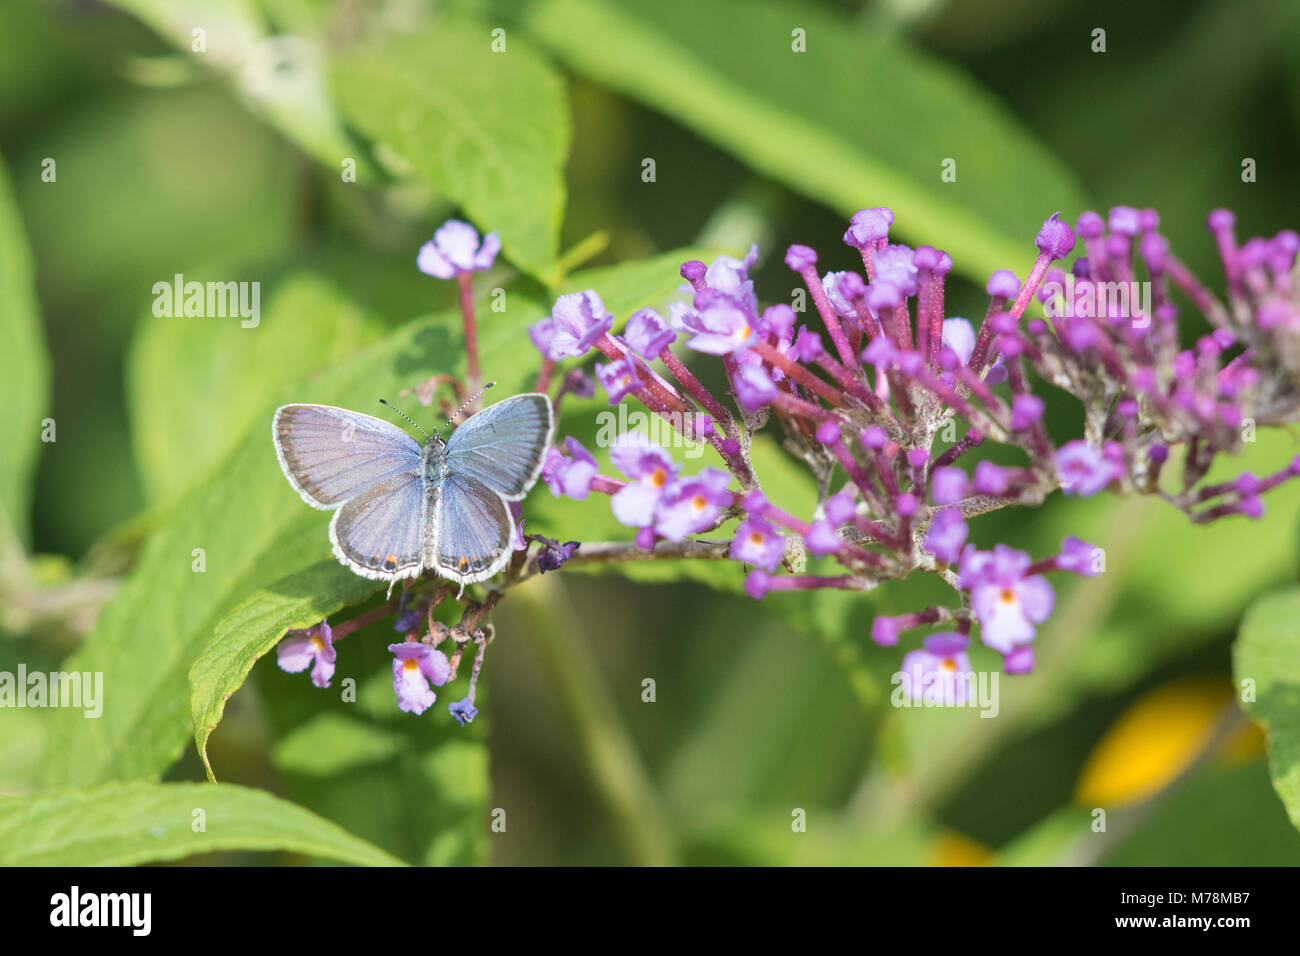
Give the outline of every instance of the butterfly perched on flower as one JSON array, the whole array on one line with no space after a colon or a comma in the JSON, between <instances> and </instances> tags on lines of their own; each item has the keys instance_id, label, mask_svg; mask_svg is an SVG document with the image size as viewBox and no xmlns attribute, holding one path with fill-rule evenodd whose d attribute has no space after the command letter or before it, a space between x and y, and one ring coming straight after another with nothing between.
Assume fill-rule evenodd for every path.
<instances>
[{"instance_id":1,"label":"butterfly perched on flower","mask_svg":"<svg viewBox=\"0 0 1300 956\"><path fill-rule=\"evenodd\" d=\"M328 531L333 550L340 562L361 576L393 583L404 578L418 578L426 569L461 585L482 581L502 571L511 556L515 527L509 504L524 498L537 479L554 432L554 413L548 396L534 392L508 398L471 416L444 442L440 435L427 436L423 446L400 428L382 419L347 409L316 404L291 404L277 408L271 425L278 462L290 484L313 508L335 511Z\"/></svg>"}]
</instances>

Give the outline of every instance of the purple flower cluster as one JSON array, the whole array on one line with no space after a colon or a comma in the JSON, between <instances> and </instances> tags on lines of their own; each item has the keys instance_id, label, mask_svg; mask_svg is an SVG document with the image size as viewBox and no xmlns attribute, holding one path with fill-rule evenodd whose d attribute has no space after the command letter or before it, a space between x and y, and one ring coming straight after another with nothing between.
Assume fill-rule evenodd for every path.
<instances>
[{"instance_id":1,"label":"purple flower cluster","mask_svg":"<svg viewBox=\"0 0 1300 956\"><path fill-rule=\"evenodd\" d=\"M610 495L613 513L647 550L660 538L677 543L739 517L733 536L709 554L749 565L746 592L758 599L774 591L832 587L864 591L917 569L941 575L956 592L956 604L874 621L872 638L891 645L908 629L948 624L955 628L908 655L908 668L963 667L972 628L1012 674L1033 670L1033 640L1055 606L1050 571L1094 575L1105 569L1102 549L1067 536L1058 555L1040 560L1001 544L986 552L970 544L969 518L1007 505L1038 505L1053 491L1085 497L1107 490L1159 494L1200 522L1232 514L1260 515L1261 494L1300 471L1300 460L1272 475L1201 485L1214 455L1239 451L1243 426L1293 421L1300 416L1300 297L1292 283L1298 240L1291 231L1237 245L1226 212L1209 217L1228 277L1229 302L1222 306L1171 253L1153 212L1119 207L1107 219L1085 212L1074 229L1056 214L1044 221L1024 281L1003 268L988 279L989 306L979 325L945 312L945 280L953 261L942 250L891 243L892 210L877 207L856 213L843 239L862 259L862 271L818 272L816 251L800 244L789 247L784 261L803 281L819 322L815 328L784 302L760 309L749 273L759 253L682 265L689 300L660 313L643 308L617 333L594 292L580 293L592 305L575 321L569 295L531 333L546 359L595 349L611 360L595 368L612 404L634 398L690 438L711 443L725 468L682 477L669 452L638 435L623 436L610 454L623 479L598 474L595 457L571 438L547 461L546 480L553 493L583 499L594 489ZM810 466L826 493L813 515L801 518L767 499L749 463L747 437L774 417L782 427L785 445ZM1054 444L1043 423L1046 402L1031 387L1030 372L1071 392L1084 406L1083 438ZM685 349L720 359L738 415L702 386L671 347L679 341ZM1181 349L1174 289L1215 327L1190 349ZM985 460L963 469L961 458L987 441L1019 449L1027 464L1011 468ZM1177 446L1185 456L1179 488L1160 487L1160 468ZM844 573L805 572L808 558L833 562ZM1046 317L1025 315L1037 300Z\"/></svg>"},{"instance_id":2,"label":"purple flower cluster","mask_svg":"<svg viewBox=\"0 0 1300 956\"><path fill-rule=\"evenodd\" d=\"M1258 518L1264 510L1260 494L1299 471L1300 462L1262 479L1248 473L1231 482L1201 485L1217 454L1238 452L1260 426L1293 422L1300 414L1300 293L1293 280L1300 235L1290 230L1237 243L1233 214L1217 209L1207 219L1227 276L1227 303L1219 301L1173 253L1155 211L1116 206L1105 219L1090 211L1079 216L1076 229L1087 253L1076 258L1069 271L1051 268L1037 294L1048 318L1029 322L1020 345L1042 377L1067 388L1085 404L1085 442L1071 442L1057 452L1058 481L1067 493L1092 494L1114 481L1124 490L1159 494L1199 523L1236 513ZM1189 348L1183 346L1176 292L1212 327ZM1182 451L1182 474L1175 486L1160 488L1161 470L1175 449Z\"/></svg>"}]
</instances>

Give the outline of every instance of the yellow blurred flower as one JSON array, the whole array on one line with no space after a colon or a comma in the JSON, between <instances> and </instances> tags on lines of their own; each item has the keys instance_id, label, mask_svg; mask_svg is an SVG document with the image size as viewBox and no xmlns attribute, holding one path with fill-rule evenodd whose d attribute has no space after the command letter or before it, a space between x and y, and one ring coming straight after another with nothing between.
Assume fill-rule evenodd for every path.
<instances>
[{"instance_id":1,"label":"yellow blurred flower","mask_svg":"<svg viewBox=\"0 0 1300 956\"><path fill-rule=\"evenodd\" d=\"M1232 700L1232 686L1219 678L1192 677L1176 680L1148 692L1129 707L1104 734L1087 759L1076 787L1075 802L1087 806L1117 807L1141 802L1159 791L1192 763L1212 732L1216 718ZM1233 762L1249 759L1262 752L1264 736L1258 727L1249 723L1218 747L1217 759Z\"/></svg>"},{"instance_id":2,"label":"yellow blurred flower","mask_svg":"<svg viewBox=\"0 0 1300 956\"><path fill-rule=\"evenodd\" d=\"M989 865L994 853L986 846L956 831L946 830L939 833L932 841L928 851L927 865L943 867L976 867Z\"/></svg>"}]
</instances>

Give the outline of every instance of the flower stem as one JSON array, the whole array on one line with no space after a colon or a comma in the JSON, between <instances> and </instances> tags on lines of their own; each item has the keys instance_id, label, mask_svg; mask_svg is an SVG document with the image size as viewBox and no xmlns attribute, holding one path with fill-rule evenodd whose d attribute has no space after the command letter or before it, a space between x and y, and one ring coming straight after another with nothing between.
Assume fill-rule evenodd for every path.
<instances>
[{"instance_id":1,"label":"flower stem","mask_svg":"<svg viewBox=\"0 0 1300 956\"><path fill-rule=\"evenodd\" d=\"M555 361L548 358L543 358L536 382L535 391L541 393L549 393L550 386L555 367ZM558 403L559 396L555 399Z\"/></svg>"},{"instance_id":2,"label":"flower stem","mask_svg":"<svg viewBox=\"0 0 1300 956\"><path fill-rule=\"evenodd\" d=\"M676 862L676 841L667 816L634 743L592 657L584 630L568 599L565 584L555 575L547 575L520 589L506 608L523 610L527 617L510 631L531 636L545 672L568 721L592 784L610 816L630 861L643 866L668 866Z\"/></svg>"},{"instance_id":3,"label":"flower stem","mask_svg":"<svg viewBox=\"0 0 1300 956\"><path fill-rule=\"evenodd\" d=\"M753 346L753 350L767 362L784 373L797 383L804 386L836 407L843 407L844 403L841 392L766 342L759 342Z\"/></svg>"},{"instance_id":4,"label":"flower stem","mask_svg":"<svg viewBox=\"0 0 1300 956\"><path fill-rule=\"evenodd\" d=\"M476 325L473 298L473 280L471 272L458 272L457 277L460 308L462 313L467 367L467 389L471 396L476 395L482 385L482 379L479 361ZM477 409L478 398L473 401L472 411Z\"/></svg>"},{"instance_id":5,"label":"flower stem","mask_svg":"<svg viewBox=\"0 0 1300 956\"><path fill-rule=\"evenodd\" d=\"M332 638L335 642L379 620L397 613L399 606L399 600L390 600L358 616L332 628Z\"/></svg>"}]
</instances>

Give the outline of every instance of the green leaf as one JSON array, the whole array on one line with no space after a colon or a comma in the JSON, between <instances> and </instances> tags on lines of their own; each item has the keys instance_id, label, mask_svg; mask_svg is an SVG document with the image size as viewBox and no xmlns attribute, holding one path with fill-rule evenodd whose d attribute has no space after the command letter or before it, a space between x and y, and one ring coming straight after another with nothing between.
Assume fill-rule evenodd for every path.
<instances>
[{"instance_id":1,"label":"green leaf","mask_svg":"<svg viewBox=\"0 0 1300 956\"><path fill-rule=\"evenodd\" d=\"M129 355L129 391L134 449L141 476L147 481L154 501L171 501L195 479L224 458L286 381L296 380L378 338L381 322L321 274L294 272L268 286L257 324L244 327L240 318L147 317Z\"/></svg>"},{"instance_id":2,"label":"green leaf","mask_svg":"<svg viewBox=\"0 0 1300 956\"><path fill-rule=\"evenodd\" d=\"M1129 808L1108 808L1104 831L1094 830L1096 807L1068 806L1057 809L1001 848L994 862L1001 866L1072 866L1100 864L1114 866L1194 866L1295 865L1300 858L1300 841L1270 790L1261 760L1251 760L1238 766L1221 759L1208 764L1161 795L1156 803ZM1187 839L1188 832L1197 832L1196 840Z\"/></svg>"},{"instance_id":3,"label":"green leaf","mask_svg":"<svg viewBox=\"0 0 1300 956\"><path fill-rule=\"evenodd\" d=\"M681 659L683 675L672 682L674 706L687 711L679 739L665 756L658 774L660 790L682 825L699 834L702 822L760 803L786 805L784 825L777 821L777 835L789 835L790 807L834 806L850 788L869 750L869 738L862 730L861 712L847 682L836 672L837 662L814 643L794 639L773 609L742 594L710 597L687 618L692 634L744 636L721 647L714 640L690 640L672 652ZM802 748L798 741L824 736L815 749ZM829 727L841 728L843 732L822 734ZM773 685L774 674L780 674L779 691Z\"/></svg>"},{"instance_id":4,"label":"green leaf","mask_svg":"<svg viewBox=\"0 0 1300 956\"><path fill-rule=\"evenodd\" d=\"M329 97L321 45L316 38L303 35L269 35L262 14L250 0L194 0L182 5L169 0L110 0L114 5L133 14L198 62L225 75L236 92L251 106L254 112L279 129L282 134L338 176L344 159L353 159L359 180L374 174L372 168L349 139ZM203 49L196 49L198 28L203 30Z\"/></svg>"},{"instance_id":5,"label":"green leaf","mask_svg":"<svg viewBox=\"0 0 1300 956\"><path fill-rule=\"evenodd\" d=\"M1266 596L1252 605L1243 619L1234 649L1234 673L1246 712L1267 730L1270 771L1274 787L1286 808L1293 824L1300 829L1300 588Z\"/></svg>"},{"instance_id":6,"label":"green leaf","mask_svg":"<svg viewBox=\"0 0 1300 956\"><path fill-rule=\"evenodd\" d=\"M565 196L562 168L568 152L570 134L565 87L560 76L519 37L509 36L507 53L492 53L490 27L459 19L439 18L433 25L403 36L392 36L337 55L330 67L339 107L357 128L409 167L414 174L462 207L481 231L499 230L504 254L520 268L553 287L561 278L556 262Z\"/></svg>"},{"instance_id":7,"label":"green leaf","mask_svg":"<svg viewBox=\"0 0 1300 956\"><path fill-rule=\"evenodd\" d=\"M1238 766L1215 765L1206 768L1169 794L1146 821L1099 859L1106 866L1191 867L1300 866L1300 839L1269 783L1269 777L1263 760L1252 760ZM1196 839L1188 839L1188 833L1196 833Z\"/></svg>"},{"instance_id":8,"label":"green leaf","mask_svg":"<svg viewBox=\"0 0 1300 956\"><path fill-rule=\"evenodd\" d=\"M207 753L207 739L223 717L226 701L243 683L256 660L273 648L289 629L311 626L342 608L363 599L376 588L373 582L347 571L337 560L329 559L253 593L227 614L216 627L215 634L190 669L191 708L196 746L210 778L216 780Z\"/></svg>"},{"instance_id":9,"label":"green leaf","mask_svg":"<svg viewBox=\"0 0 1300 956\"><path fill-rule=\"evenodd\" d=\"M1100 839L1092 830L1092 811L1088 808L1067 805L1040 821L999 851L996 862L1001 866L1048 866L1058 863L1072 847L1091 836Z\"/></svg>"},{"instance_id":10,"label":"green leaf","mask_svg":"<svg viewBox=\"0 0 1300 956\"><path fill-rule=\"evenodd\" d=\"M416 321L329 371L287 388L265 406L252 427L224 461L178 499L165 524L150 538L126 583L103 611L81 648L64 664L65 669L104 673L104 716L86 721L65 710L50 714L51 753L45 769L46 785L76 785L115 779L155 779L179 756L191 729L190 669L229 610L256 591L331 558L326 531L329 515L305 507L285 482L275 458L267 424L278 401L320 402L370 410L378 395L393 394L439 373L464 375L459 314L447 313ZM532 387L539 359L524 330L550 308L522 292L509 291L505 313L495 313L480 302L479 342L484 372L499 381L502 396ZM568 288L600 287L617 290L618 299L606 292L607 306L619 316L662 298L684 254L679 251L628 266L576 274ZM246 672L258 653L274 645L272 635L288 626L285 607L240 635L247 660L227 663L230 673ZM349 576L340 568L333 579L322 573L322 589L337 586ZM624 268L646 280L642 288L619 279ZM340 597L327 589L316 597L326 606Z\"/></svg>"},{"instance_id":11,"label":"green leaf","mask_svg":"<svg viewBox=\"0 0 1300 956\"><path fill-rule=\"evenodd\" d=\"M13 795L28 792L40 775L40 766L46 750L46 724L39 710L8 708L1 724L3 731L0 741L0 794Z\"/></svg>"},{"instance_id":12,"label":"green leaf","mask_svg":"<svg viewBox=\"0 0 1300 956\"><path fill-rule=\"evenodd\" d=\"M284 850L358 865L401 866L404 862L300 807L259 790L225 784L168 783L115 783L83 789L61 789L18 798L0 798L0 866L123 866L176 859L223 850ZM204 828L195 832L200 818Z\"/></svg>"},{"instance_id":13,"label":"green leaf","mask_svg":"<svg viewBox=\"0 0 1300 956\"><path fill-rule=\"evenodd\" d=\"M322 712L278 740L273 748L272 758L277 768L287 772L316 777L326 777L385 761L400 751L403 740L401 736L357 719L331 712Z\"/></svg>"},{"instance_id":14,"label":"green leaf","mask_svg":"<svg viewBox=\"0 0 1300 956\"><path fill-rule=\"evenodd\" d=\"M525 26L574 70L670 116L764 174L847 215L868 206L887 205L895 210L897 235L948 249L958 270L982 282L991 270L1007 267L1022 273L1036 253L1031 242L1044 218L1061 209L1069 219L1085 206L1081 189L1066 168L1004 107L966 75L908 46L902 38L869 33L845 19L801 5L749 0L672 0L629 6L586 0L539 0L526 6ZM692 174L663 161L656 172L660 185ZM806 53L792 51L793 29L806 30ZM956 181L940 180L944 161L956 161Z\"/></svg>"},{"instance_id":15,"label":"green leaf","mask_svg":"<svg viewBox=\"0 0 1300 956\"><path fill-rule=\"evenodd\" d=\"M692 865L769 866L914 866L923 864L935 828L926 821L912 819L890 828L863 827L857 820L847 819L832 809L815 806L806 809L806 832L793 830L792 808L786 806L758 806L702 819L692 816L693 838L687 849L687 862Z\"/></svg>"},{"instance_id":16,"label":"green leaf","mask_svg":"<svg viewBox=\"0 0 1300 956\"><path fill-rule=\"evenodd\" d=\"M32 476L41 442L41 417L47 407L49 388L49 361L36 297L33 266L5 166L0 159L0 343L0 407L5 408L0 422L0 517L0 534L4 534L3 515L20 541L27 541Z\"/></svg>"}]
</instances>

